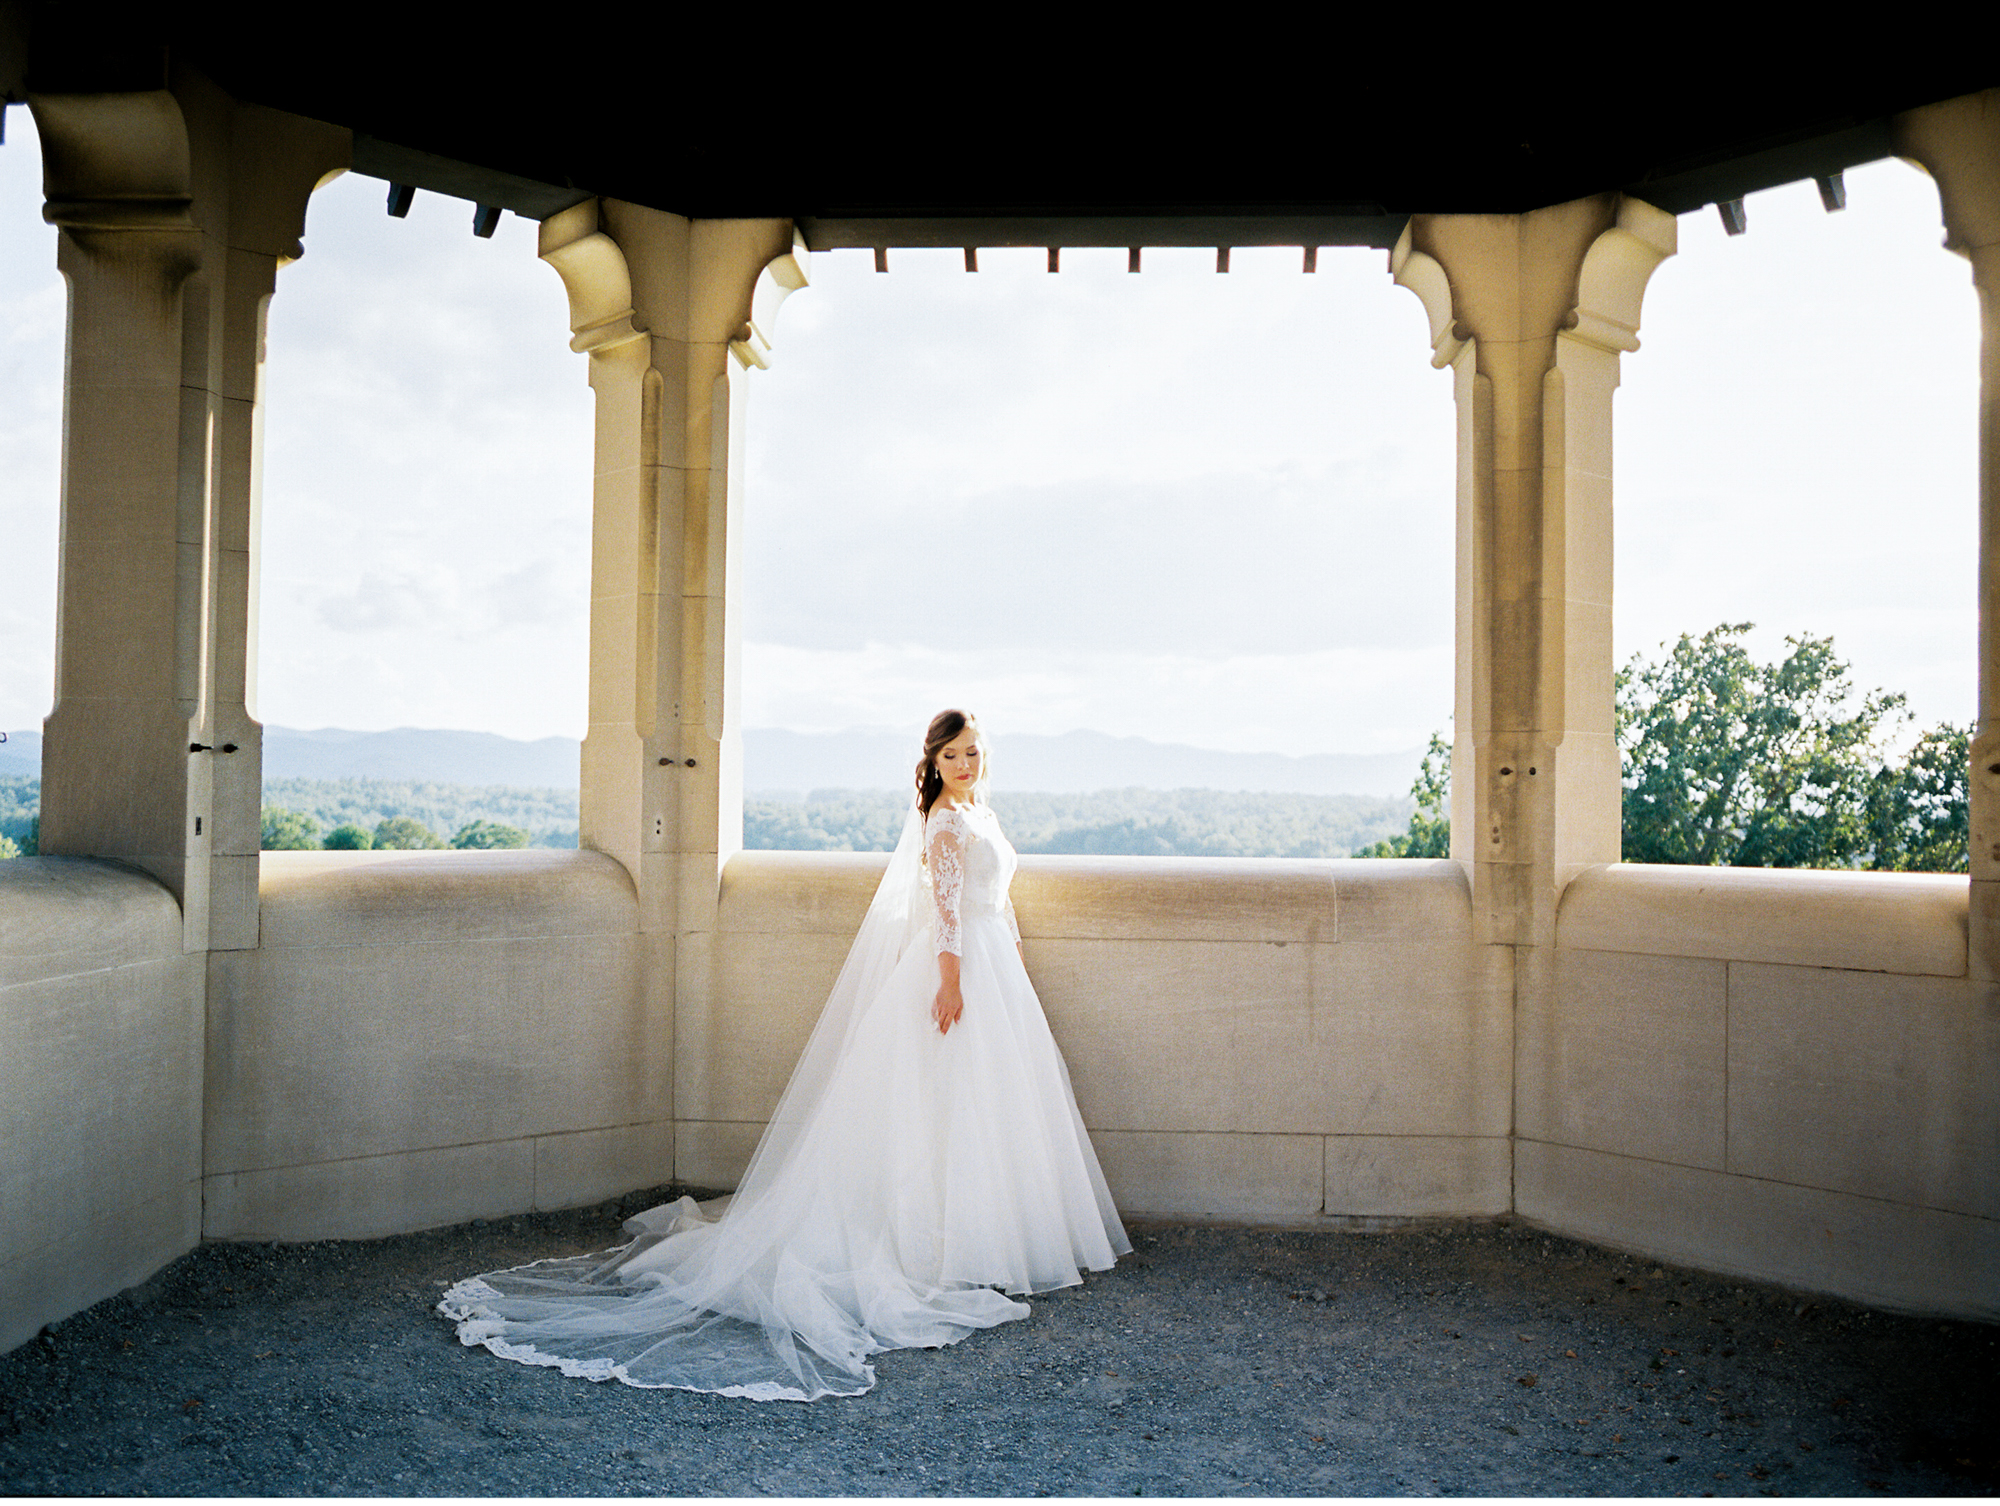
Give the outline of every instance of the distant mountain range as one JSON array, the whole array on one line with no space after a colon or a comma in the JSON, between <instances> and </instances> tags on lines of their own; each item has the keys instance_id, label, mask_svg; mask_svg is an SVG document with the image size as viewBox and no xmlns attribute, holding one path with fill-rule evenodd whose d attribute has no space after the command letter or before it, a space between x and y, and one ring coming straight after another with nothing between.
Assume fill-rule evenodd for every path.
<instances>
[{"instance_id":1,"label":"distant mountain range","mask_svg":"<svg viewBox=\"0 0 2000 1506\"><path fill-rule=\"evenodd\" d=\"M468 785L575 786L578 778L578 741L559 737L522 741L480 732L401 728L377 733L326 729L305 731L267 725L264 740L265 779L296 778L326 779L361 778L435 781ZM34 731L9 731L7 743L0 745L0 773L40 774L41 735Z\"/></svg>"},{"instance_id":2,"label":"distant mountain range","mask_svg":"<svg viewBox=\"0 0 2000 1506\"><path fill-rule=\"evenodd\" d=\"M40 777L41 739L39 731L8 731L5 743L0 743L0 776L21 776Z\"/></svg>"},{"instance_id":3,"label":"distant mountain range","mask_svg":"<svg viewBox=\"0 0 2000 1506\"><path fill-rule=\"evenodd\" d=\"M1128 788L1399 796L1407 793L1422 755L1419 749L1383 754L1316 754L1236 753L1077 730L1063 735L1014 734L995 741L994 778L1003 789L1056 793ZM430 780L456 784L574 787L578 776L578 742L561 736L525 741L479 732L402 728L374 733L329 729L305 731L273 726L265 730L266 778ZM909 781L917 750L909 733L876 728L810 735L780 729L753 729L745 732L745 789L755 794L800 796L814 789L902 789ZM42 738L37 730L12 731L0 749L0 774L39 776Z\"/></svg>"},{"instance_id":4,"label":"distant mountain range","mask_svg":"<svg viewBox=\"0 0 2000 1506\"><path fill-rule=\"evenodd\" d=\"M1422 749L1373 755L1332 753L1292 756L1274 753L1238 753L1075 730L1061 735L1012 734L996 738L992 751L993 778L998 788L1049 793L1087 792L1114 788L1207 789L1268 793L1407 795L1422 756ZM815 789L902 789L910 783L919 748L909 732L862 728L833 734L804 734L778 729L756 729L745 733L745 790L801 793Z\"/></svg>"}]
</instances>

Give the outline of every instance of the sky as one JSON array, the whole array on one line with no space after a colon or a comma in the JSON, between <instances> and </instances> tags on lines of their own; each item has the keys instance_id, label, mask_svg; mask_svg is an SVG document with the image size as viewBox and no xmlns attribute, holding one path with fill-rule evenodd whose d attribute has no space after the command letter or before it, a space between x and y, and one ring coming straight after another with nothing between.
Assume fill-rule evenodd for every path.
<instances>
[{"instance_id":1,"label":"sky","mask_svg":"<svg viewBox=\"0 0 2000 1506\"><path fill-rule=\"evenodd\" d=\"M1381 752L1418 748L1451 717L1453 422L1449 374L1431 369L1421 305L1390 281L1381 251L1327 249L1307 276L1296 249L1237 249L1225 276L1209 250L1149 250L1136 277L1120 251L1069 250L1052 276L1041 251L985 251L969 276L958 252L895 251L883 276L867 252L821 254L777 321L773 368L748 376L742 704L746 727L918 727L942 704L971 706L993 732L1094 730L1238 751ZM472 237L470 205L422 193L405 221L384 214L385 184L349 174L315 194L302 261L283 269L269 315L258 716L281 726L460 727L519 737L581 734L584 724L591 400L557 276L534 258L534 224L508 215L491 241ZM1973 715L1977 310L1965 262L1942 251L1935 191L1914 167L1888 161L1848 173L1848 210L1828 216L1809 182L1751 197L1747 235L1726 238L1713 209L1680 218L1680 252L1655 273L1617 403L1615 643L1619 660L1724 621L1756 621L1755 650L1775 655L1789 633L1831 634L1859 685L1904 691L1920 724ZM51 700L63 299L27 111L12 109L0 158L0 522L10 589L0 597L0 727L34 727Z\"/></svg>"}]
</instances>

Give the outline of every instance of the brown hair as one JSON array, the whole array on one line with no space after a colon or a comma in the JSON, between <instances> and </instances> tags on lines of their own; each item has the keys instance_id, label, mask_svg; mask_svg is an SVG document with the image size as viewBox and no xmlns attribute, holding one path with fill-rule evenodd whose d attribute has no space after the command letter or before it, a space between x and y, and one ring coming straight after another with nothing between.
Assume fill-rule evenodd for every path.
<instances>
[{"instance_id":1,"label":"brown hair","mask_svg":"<svg viewBox=\"0 0 2000 1506\"><path fill-rule=\"evenodd\" d=\"M978 733L977 719L963 710L947 709L933 717L925 735L922 757L916 765L915 778L920 812L926 819L943 789L943 780L934 763L938 752L969 728Z\"/></svg>"}]
</instances>

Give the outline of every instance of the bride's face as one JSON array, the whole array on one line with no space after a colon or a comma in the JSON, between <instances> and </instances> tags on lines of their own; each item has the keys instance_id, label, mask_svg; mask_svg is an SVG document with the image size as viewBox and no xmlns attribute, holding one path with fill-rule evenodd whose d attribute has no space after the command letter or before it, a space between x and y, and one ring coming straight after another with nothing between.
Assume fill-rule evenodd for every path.
<instances>
[{"instance_id":1,"label":"bride's face","mask_svg":"<svg viewBox=\"0 0 2000 1506\"><path fill-rule=\"evenodd\" d=\"M933 762L943 782L944 790L954 798L969 798L981 771L983 756L976 731L969 727L957 737L939 749Z\"/></svg>"}]
</instances>

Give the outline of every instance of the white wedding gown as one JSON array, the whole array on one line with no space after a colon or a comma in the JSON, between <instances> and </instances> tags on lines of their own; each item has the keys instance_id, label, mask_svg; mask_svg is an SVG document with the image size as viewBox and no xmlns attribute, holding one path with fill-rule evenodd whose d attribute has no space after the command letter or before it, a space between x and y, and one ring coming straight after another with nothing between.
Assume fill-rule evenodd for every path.
<instances>
[{"instance_id":1,"label":"white wedding gown","mask_svg":"<svg viewBox=\"0 0 2000 1506\"><path fill-rule=\"evenodd\" d=\"M1067 1072L1020 958L1008 889L1017 861L989 807L939 804L921 828L913 808L905 835L816 1029L738 1190L716 1218L687 1198L627 1221L633 1241L616 1251L549 1261L461 1281L438 1304L465 1344L583 1378L775 1400L858 1394L874 1385L869 1356L884 1349L938 1346L1029 1313L1015 1296L1077 1284L1083 1269L1106 1270L1129 1245L1076 1107ZM946 1035L931 1020L942 949L960 953L964 1015Z\"/></svg>"}]
</instances>

